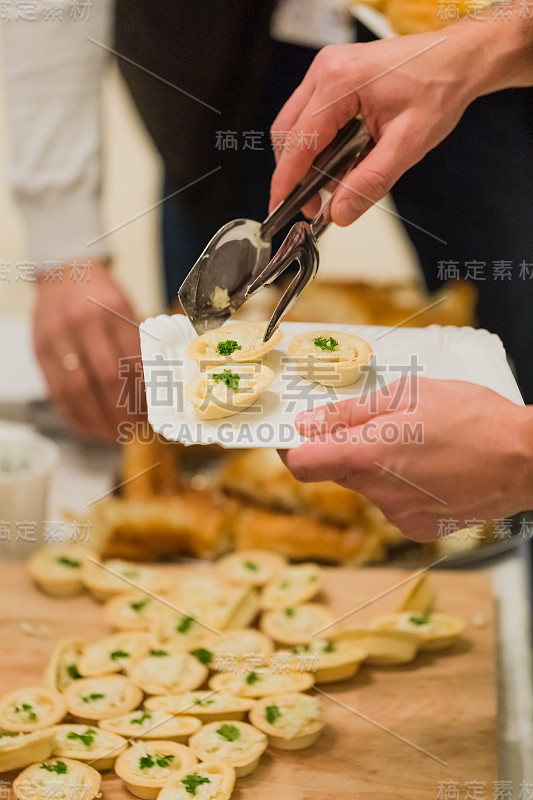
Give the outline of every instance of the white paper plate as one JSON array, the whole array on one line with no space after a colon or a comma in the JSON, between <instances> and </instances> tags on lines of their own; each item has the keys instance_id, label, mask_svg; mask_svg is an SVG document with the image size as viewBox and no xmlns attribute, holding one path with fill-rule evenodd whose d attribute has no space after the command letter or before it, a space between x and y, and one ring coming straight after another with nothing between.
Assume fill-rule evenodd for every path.
<instances>
[{"instance_id":1,"label":"white paper plate","mask_svg":"<svg viewBox=\"0 0 533 800\"><path fill-rule=\"evenodd\" d=\"M294 428L294 417L301 411L340 399L355 397L392 382L403 375L416 372L423 377L468 381L488 387L516 403L523 402L518 388L507 362L504 349L499 337L486 331L465 327L389 328L373 326L325 325L310 323L282 323L284 337L279 346L265 358L264 363L276 372L276 380L252 407L236 415L213 421L198 421L193 407L184 400L184 386L197 372L196 362L186 356L186 346L197 335L186 317L161 315L147 320L140 325L142 355L147 397L149 421L154 430L169 440L190 444L219 444L227 448L271 447L286 448L297 446L303 441ZM337 389L331 389L311 383L297 376L288 356L288 343L294 335L321 329L352 333L368 341L374 350L374 357L364 376L354 385Z\"/></svg>"}]
</instances>

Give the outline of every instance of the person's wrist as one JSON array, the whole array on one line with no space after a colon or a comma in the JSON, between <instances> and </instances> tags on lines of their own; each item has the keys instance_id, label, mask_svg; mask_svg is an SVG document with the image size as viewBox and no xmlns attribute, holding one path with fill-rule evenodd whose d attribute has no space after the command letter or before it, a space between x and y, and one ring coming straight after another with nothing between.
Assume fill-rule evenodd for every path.
<instances>
[{"instance_id":1,"label":"person's wrist","mask_svg":"<svg viewBox=\"0 0 533 800\"><path fill-rule=\"evenodd\" d=\"M516 411L514 425L511 429L514 433L516 456L515 466L510 467L515 470L517 491L516 501L520 506L516 511L533 510L533 406L519 406Z\"/></svg>"},{"instance_id":2,"label":"person's wrist","mask_svg":"<svg viewBox=\"0 0 533 800\"><path fill-rule=\"evenodd\" d=\"M106 271L111 267L112 261L110 257L92 259L87 257L65 261L61 268L62 272L62 277L60 280L55 270L51 272L45 268L39 270L36 274L36 289L58 286L63 287L71 281L69 280L89 283L91 273Z\"/></svg>"}]
</instances>

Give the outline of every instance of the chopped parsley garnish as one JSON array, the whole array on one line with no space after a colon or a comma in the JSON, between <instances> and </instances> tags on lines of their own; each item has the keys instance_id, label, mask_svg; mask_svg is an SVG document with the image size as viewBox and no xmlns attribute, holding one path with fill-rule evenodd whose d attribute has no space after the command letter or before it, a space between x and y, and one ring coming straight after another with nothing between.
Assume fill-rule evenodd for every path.
<instances>
[{"instance_id":1,"label":"chopped parsley garnish","mask_svg":"<svg viewBox=\"0 0 533 800\"><path fill-rule=\"evenodd\" d=\"M318 580L318 576L316 575L312 575L308 577L308 581L311 582L315 582Z\"/></svg>"},{"instance_id":2,"label":"chopped parsley garnish","mask_svg":"<svg viewBox=\"0 0 533 800\"><path fill-rule=\"evenodd\" d=\"M72 740L78 740L82 742L87 748L94 743L96 732L94 729L89 728L83 733L79 734L71 730L67 735L67 739Z\"/></svg>"},{"instance_id":3,"label":"chopped parsley garnish","mask_svg":"<svg viewBox=\"0 0 533 800\"><path fill-rule=\"evenodd\" d=\"M290 607L284 609L284 614L288 617L293 617L295 613L295 612L294 608Z\"/></svg>"},{"instance_id":4,"label":"chopped parsley garnish","mask_svg":"<svg viewBox=\"0 0 533 800\"><path fill-rule=\"evenodd\" d=\"M335 645L331 642L330 642L323 647L323 652L326 653L332 653L336 651Z\"/></svg>"},{"instance_id":5,"label":"chopped parsley garnish","mask_svg":"<svg viewBox=\"0 0 533 800\"><path fill-rule=\"evenodd\" d=\"M250 561L245 561L243 564L245 568L251 571L257 571L259 570L259 566L254 562Z\"/></svg>"},{"instance_id":6,"label":"chopped parsley garnish","mask_svg":"<svg viewBox=\"0 0 533 800\"><path fill-rule=\"evenodd\" d=\"M231 742L235 741L240 738L240 730L236 726L229 724L224 724L216 731L219 735L228 741Z\"/></svg>"},{"instance_id":7,"label":"chopped parsley garnish","mask_svg":"<svg viewBox=\"0 0 533 800\"><path fill-rule=\"evenodd\" d=\"M265 718L269 724L273 724L281 715L278 705L269 705L265 707Z\"/></svg>"},{"instance_id":8,"label":"chopped parsley garnish","mask_svg":"<svg viewBox=\"0 0 533 800\"><path fill-rule=\"evenodd\" d=\"M210 779L206 777L194 774L191 774L182 779L182 783L186 790L189 794L196 795L196 791L197 787L203 784L211 783Z\"/></svg>"},{"instance_id":9,"label":"chopped parsley garnish","mask_svg":"<svg viewBox=\"0 0 533 800\"><path fill-rule=\"evenodd\" d=\"M127 569L122 572L122 576L128 579L135 579L140 577L140 572L136 569Z\"/></svg>"},{"instance_id":10,"label":"chopped parsley garnish","mask_svg":"<svg viewBox=\"0 0 533 800\"><path fill-rule=\"evenodd\" d=\"M16 714L17 713L26 714L29 721L37 721L37 715L33 709L32 705L27 703L23 703L19 706L15 706L14 710Z\"/></svg>"},{"instance_id":11,"label":"chopped parsley garnish","mask_svg":"<svg viewBox=\"0 0 533 800\"><path fill-rule=\"evenodd\" d=\"M290 582L288 581L283 581L279 584L279 588L281 589L285 589L289 587L290 586Z\"/></svg>"},{"instance_id":12,"label":"chopped parsley garnish","mask_svg":"<svg viewBox=\"0 0 533 800\"><path fill-rule=\"evenodd\" d=\"M151 649L148 654L152 657L165 657L169 655L168 651L161 649Z\"/></svg>"},{"instance_id":13,"label":"chopped parsley garnish","mask_svg":"<svg viewBox=\"0 0 533 800\"><path fill-rule=\"evenodd\" d=\"M157 753L155 754L148 754L139 758L139 767L142 769L148 769L153 767L156 765L162 768L167 768L174 759L174 755L165 755Z\"/></svg>"},{"instance_id":14,"label":"chopped parsley garnish","mask_svg":"<svg viewBox=\"0 0 533 800\"><path fill-rule=\"evenodd\" d=\"M81 568L82 564L80 560L72 558L65 556L58 556L55 561L62 566L69 567L67 568L77 569Z\"/></svg>"},{"instance_id":15,"label":"chopped parsley garnish","mask_svg":"<svg viewBox=\"0 0 533 800\"><path fill-rule=\"evenodd\" d=\"M310 651L310 644L306 643L306 644L295 646L291 651L292 654L297 654Z\"/></svg>"},{"instance_id":16,"label":"chopped parsley garnish","mask_svg":"<svg viewBox=\"0 0 533 800\"><path fill-rule=\"evenodd\" d=\"M237 391L241 377L238 373L233 373L230 369L226 369L219 373L214 373L212 376L213 381L218 382L222 382L229 388Z\"/></svg>"},{"instance_id":17,"label":"chopped parsley garnish","mask_svg":"<svg viewBox=\"0 0 533 800\"><path fill-rule=\"evenodd\" d=\"M68 665L66 668L67 673L72 680L80 679L83 677L82 676L79 671L77 665L73 663L73 664Z\"/></svg>"},{"instance_id":18,"label":"chopped parsley garnish","mask_svg":"<svg viewBox=\"0 0 533 800\"><path fill-rule=\"evenodd\" d=\"M42 763L40 768L46 770L46 771L55 773L59 775L62 774L66 774L68 770L66 764L62 761L58 761L55 763Z\"/></svg>"},{"instance_id":19,"label":"chopped parsley garnish","mask_svg":"<svg viewBox=\"0 0 533 800\"><path fill-rule=\"evenodd\" d=\"M331 336L327 338L323 337L318 337L314 338L314 345L324 351L332 352L339 346L339 342Z\"/></svg>"},{"instance_id":20,"label":"chopped parsley garnish","mask_svg":"<svg viewBox=\"0 0 533 800\"><path fill-rule=\"evenodd\" d=\"M93 702L104 698L106 694L98 693L91 693L82 697L82 701L85 703Z\"/></svg>"},{"instance_id":21,"label":"chopped parsley garnish","mask_svg":"<svg viewBox=\"0 0 533 800\"><path fill-rule=\"evenodd\" d=\"M151 601L149 597L135 601L130 602L130 608L135 611L139 612L148 605Z\"/></svg>"},{"instance_id":22,"label":"chopped parsley garnish","mask_svg":"<svg viewBox=\"0 0 533 800\"><path fill-rule=\"evenodd\" d=\"M423 625L429 622L429 613L421 613L423 614L415 615L409 617L409 622L415 625Z\"/></svg>"},{"instance_id":23,"label":"chopped parsley garnish","mask_svg":"<svg viewBox=\"0 0 533 800\"><path fill-rule=\"evenodd\" d=\"M14 732L3 730L4 731L0 731L0 739L3 738L9 737L10 738L18 736L19 734Z\"/></svg>"},{"instance_id":24,"label":"chopped parsley garnish","mask_svg":"<svg viewBox=\"0 0 533 800\"><path fill-rule=\"evenodd\" d=\"M184 634L188 632L191 626L195 620L195 618L191 616L185 616L181 618L179 623L176 627L176 631L181 634Z\"/></svg>"},{"instance_id":25,"label":"chopped parsley garnish","mask_svg":"<svg viewBox=\"0 0 533 800\"><path fill-rule=\"evenodd\" d=\"M129 720L131 724L136 724L143 725L146 720L148 720L152 719L152 714L145 711L143 711L141 716L137 718Z\"/></svg>"},{"instance_id":26,"label":"chopped parsley garnish","mask_svg":"<svg viewBox=\"0 0 533 800\"><path fill-rule=\"evenodd\" d=\"M260 676L256 673L258 672L251 671L247 676L245 680L246 684L248 685L252 685L257 682L260 678Z\"/></svg>"},{"instance_id":27,"label":"chopped parsley garnish","mask_svg":"<svg viewBox=\"0 0 533 800\"><path fill-rule=\"evenodd\" d=\"M191 651L191 654L201 663L205 665L210 664L213 658L213 653L207 649L203 648L198 648Z\"/></svg>"},{"instance_id":28,"label":"chopped parsley garnish","mask_svg":"<svg viewBox=\"0 0 533 800\"><path fill-rule=\"evenodd\" d=\"M110 653L110 659L112 660L116 660L130 657L130 653L120 649L119 649Z\"/></svg>"},{"instance_id":29,"label":"chopped parsley garnish","mask_svg":"<svg viewBox=\"0 0 533 800\"><path fill-rule=\"evenodd\" d=\"M196 698L193 704L196 705L203 707L213 704L215 701L212 699L207 699Z\"/></svg>"},{"instance_id":30,"label":"chopped parsley garnish","mask_svg":"<svg viewBox=\"0 0 533 800\"><path fill-rule=\"evenodd\" d=\"M220 355L231 355L234 351L238 350L242 350L242 346L238 344L237 340L227 340L221 341L217 344L217 350Z\"/></svg>"}]
</instances>

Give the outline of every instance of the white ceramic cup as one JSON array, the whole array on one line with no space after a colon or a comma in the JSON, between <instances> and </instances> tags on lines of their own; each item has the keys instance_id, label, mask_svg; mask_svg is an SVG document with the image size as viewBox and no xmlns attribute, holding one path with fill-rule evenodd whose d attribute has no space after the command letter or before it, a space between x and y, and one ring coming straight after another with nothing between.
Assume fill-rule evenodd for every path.
<instances>
[{"instance_id":1,"label":"white ceramic cup","mask_svg":"<svg viewBox=\"0 0 533 800\"><path fill-rule=\"evenodd\" d=\"M24 559L37 549L44 546L43 532L47 511L48 492L51 474L58 461L59 453L57 446L50 440L30 431L6 428L0 430L0 556L1 560L14 559Z\"/></svg>"}]
</instances>

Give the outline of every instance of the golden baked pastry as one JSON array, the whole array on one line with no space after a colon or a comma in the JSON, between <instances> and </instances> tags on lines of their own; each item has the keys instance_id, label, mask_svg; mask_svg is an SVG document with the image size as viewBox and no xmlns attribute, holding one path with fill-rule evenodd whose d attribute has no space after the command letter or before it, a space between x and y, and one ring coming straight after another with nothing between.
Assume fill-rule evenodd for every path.
<instances>
[{"instance_id":1,"label":"golden baked pastry","mask_svg":"<svg viewBox=\"0 0 533 800\"><path fill-rule=\"evenodd\" d=\"M99 722L99 728L128 738L143 739L163 739L185 744L190 736L200 728L201 724L199 719L194 716L169 716L168 712L163 710L143 708L121 716Z\"/></svg>"},{"instance_id":2,"label":"golden baked pastry","mask_svg":"<svg viewBox=\"0 0 533 800\"><path fill-rule=\"evenodd\" d=\"M327 386L340 387L351 385L361 377L363 367L369 364L373 356L373 351L368 342L356 336L340 331L319 330L308 333L299 334L290 341L288 349L289 353L293 358L296 371L299 375L307 380Z\"/></svg>"},{"instance_id":3,"label":"golden baked pastry","mask_svg":"<svg viewBox=\"0 0 533 800\"><path fill-rule=\"evenodd\" d=\"M142 658L133 664L129 673L130 679L147 694L155 694L178 693L198 688L205 682L209 670L193 656L185 652L174 653L163 650L153 649L148 656Z\"/></svg>"},{"instance_id":4,"label":"golden baked pastry","mask_svg":"<svg viewBox=\"0 0 533 800\"><path fill-rule=\"evenodd\" d=\"M236 777L242 777L251 773L257 766L262 755L267 748L268 742L266 735L248 723L228 719L209 723L203 726L199 732L193 735L189 741L189 747L200 760L207 761L212 758L220 759L232 766L236 770Z\"/></svg>"},{"instance_id":5,"label":"golden baked pastry","mask_svg":"<svg viewBox=\"0 0 533 800\"><path fill-rule=\"evenodd\" d=\"M28 562L28 569L33 580L44 593L59 597L73 596L84 591L84 587L81 577L83 564L88 556L97 557L95 552L79 544L74 544L67 545L60 545L44 548L33 553Z\"/></svg>"},{"instance_id":6,"label":"golden baked pastry","mask_svg":"<svg viewBox=\"0 0 533 800\"><path fill-rule=\"evenodd\" d=\"M91 724L99 720L112 718L131 711L139 705L143 695L141 689L125 677L117 675L107 675L96 678L86 678L73 682L65 691L64 695L69 713L80 721Z\"/></svg>"},{"instance_id":7,"label":"golden baked pastry","mask_svg":"<svg viewBox=\"0 0 533 800\"><path fill-rule=\"evenodd\" d=\"M195 614L187 613L173 612L168 608L156 624L153 634L152 649L174 652L187 652L201 646L213 634L213 629L210 624L205 622L201 611L195 605Z\"/></svg>"},{"instance_id":8,"label":"golden baked pastry","mask_svg":"<svg viewBox=\"0 0 533 800\"><path fill-rule=\"evenodd\" d=\"M20 800L50 800L50 796L57 800L71 800L76 797L85 800L93 800L99 793L101 781L101 777L97 770L87 764L67 758L51 758L39 763L34 763L21 772L13 782L13 790L16 797Z\"/></svg>"},{"instance_id":9,"label":"golden baked pastry","mask_svg":"<svg viewBox=\"0 0 533 800\"><path fill-rule=\"evenodd\" d=\"M67 637L58 642L53 651L44 674L44 681L45 685L60 692L62 692L74 681L83 677L79 669L79 663L84 650L85 645L85 641L72 637Z\"/></svg>"},{"instance_id":10,"label":"golden baked pastry","mask_svg":"<svg viewBox=\"0 0 533 800\"><path fill-rule=\"evenodd\" d=\"M28 733L22 733L0 729L0 773L23 768L34 762L47 760L52 753L54 735L53 728Z\"/></svg>"},{"instance_id":11,"label":"golden baked pastry","mask_svg":"<svg viewBox=\"0 0 533 800\"><path fill-rule=\"evenodd\" d=\"M350 630L342 631L332 636L333 642L349 642L365 651L367 655L365 662L370 665L379 666L387 666L408 663L414 660L420 648L420 636L407 631L368 629L352 629Z\"/></svg>"},{"instance_id":12,"label":"golden baked pastry","mask_svg":"<svg viewBox=\"0 0 533 800\"><path fill-rule=\"evenodd\" d=\"M53 755L58 758L69 758L88 763L97 770L104 771L112 768L119 753L128 746L124 737L100 729L96 727L77 724L63 724L55 726L54 730Z\"/></svg>"},{"instance_id":13,"label":"golden baked pastry","mask_svg":"<svg viewBox=\"0 0 533 800\"><path fill-rule=\"evenodd\" d=\"M92 677L121 671L127 669L128 665L148 653L150 648L148 634L143 632L129 632L117 633L86 645L85 649L78 663L80 673L85 677Z\"/></svg>"},{"instance_id":14,"label":"golden baked pastry","mask_svg":"<svg viewBox=\"0 0 533 800\"><path fill-rule=\"evenodd\" d=\"M210 420L221 419L238 413L252 406L273 381L275 376L272 370L261 364L237 364L227 368L218 367L199 374L185 385L185 399L193 405L197 416L201 419Z\"/></svg>"},{"instance_id":15,"label":"golden baked pastry","mask_svg":"<svg viewBox=\"0 0 533 800\"><path fill-rule=\"evenodd\" d=\"M259 587L272 580L286 565L286 559L278 554L264 550L242 550L222 557L216 563L217 570L224 579L237 584Z\"/></svg>"},{"instance_id":16,"label":"golden baked pastry","mask_svg":"<svg viewBox=\"0 0 533 800\"><path fill-rule=\"evenodd\" d=\"M320 567L316 564L311 562L286 566L273 580L264 587L260 597L260 601L262 609L281 609L309 601L323 588L324 580Z\"/></svg>"},{"instance_id":17,"label":"golden baked pastry","mask_svg":"<svg viewBox=\"0 0 533 800\"><path fill-rule=\"evenodd\" d=\"M283 337L283 332L278 328L267 343L263 341L266 328L266 323L239 322L219 327L209 331L191 341L187 348L187 354L197 362L200 369L227 364L245 362L260 362L266 354L277 346Z\"/></svg>"},{"instance_id":18,"label":"golden baked pastry","mask_svg":"<svg viewBox=\"0 0 533 800\"><path fill-rule=\"evenodd\" d=\"M409 611L416 611L424 614L432 610L436 599L437 593L426 574L421 574L408 584L408 588L398 607L398 612Z\"/></svg>"},{"instance_id":19,"label":"golden baked pastry","mask_svg":"<svg viewBox=\"0 0 533 800\"><path fill-rule=\"evenodd\" d=\"M167 714L178 715L182 714L195 716L200 721L205 723L218 720L228 719L243 720L255 703L254 699L241 697L222 691L192 691L177 695L158 695L147 698L145 704L146 709L160 710Z\"/></svg>"},{"instance_id":20,"label":"golden baked pastry","mask_svg":"<svg viewBox=\"0 0 533 800\"><path fill-rule=\"evenodd\" d=\"M111 559L105 562L86 561L83 566L81 575L84 584L89 590L91 594L97 601L104 602L117 593L140 588L155 593L163 591L167 588L167 580L161 572L139 564L118 559Z\"/></svg>"},{"instance_id":21,"label":"golden baked pastry","mask_svg":"<svg viewBox=\"0 0 533 800\"><path fill-rule=\"evenodd\" d=\"M233 791L236 777L235 769L224 761L217 759L209 759L189 769L173 773L167 780L158 796L158 800L189 800L193 796L198 800L229 800Z\"/></svg>"},{"instance_id":22,"label":"golden baked pastry","mask_svg":"<svg viewBox=\"0 0 533 800\"><path fill-rule=\"evenodd\" d=\"M219 671L224 671L243 663L249 657L261 661L268 660L274 649L273 641L258 630L249 629L236 629L208 639L204 645L204 658L209 660L204 661L210 668Z\"/></svg>"},{"instance_id":23,"label":"golden baked pastry","mask_svg":"<svg viewBox=\"0 0 533 800\"><path fill-rule=\"evenodd\" d=\"M367 656L367 652L349 640L343 641L314 637L311 642L301 645L297 645L289 650L278 651L273 655L271 663L288 664L291 670L312 672L316 684L345 680L354 676Z\"/></svg>"},{"instance_id":24,"label":"golden baked pastry","mask_svg":"<svg viewBox=\"0 0 533 800\"><path fill-rule=\"evenodd\" d=\"M184 770L189 770L196 765L197 760L190 748L172 741L162 740L144 741L136 742L124 752L120 754L115 763L115 772L124 782L131 793L138 797L147 800L155 800L167 780L175 770L180 773Z\"/></svg>"},{"instance_id":25,"label":"golden baked pastry","mask_svg":"<svg viewBox=\"0 0 533 800\"><path fill-rule=\"evenodd\" d=\"M220 630L246 627L252 622L259 610L259 598L257 592L251 587L233 584L224 581L215 574L201 573L192 573L188 576L184 576L178 580L169 596L169 600L179 609L183 610L187 616L192 617L208 632L212 633L213 629ZM177 633L184 633L178 629Z\"/></svg>"},{"instance_id":26,"label":"golden baked pastry","mask_svg":"<svg viewBox=\"0 0 533 800\"><path fill-rule=\"evenodd\" d=\"M318 636L327 625L328 629L326 635L331 636L335 630L332 624L336 618L327 605L319 603L306 603L301 605L289 606L279 610L265 611L261 617L259 625L261 630L277 642L283 645L299 645L311 642L314 636Z\"/></svg>"},{"instance_id":27,"label":"golden baked pastry","mask_svg":"<svg viewBox=\"0 0 533 800\"><path fill-rule=\"evenodd\" d=\"M63 695L51 688L43 686L30 686L14 690L0 697L0 729L10 731L28 733L48 728L57 723L65 716L67 709Z\"/></svg>"},{"instance_id":28,"label":"golden baked pastry","mask_svg":"<svg viewBox=\"0 0 533 800\"><path fill-rule=\"evenodd\" d=\"M152 596L137 590L121 593L109 599L104 605L104 617L112 628L127 631L151 631L159 621L164 612L165 606Z\"/></svg>"},{"instance_id":29,"label":"golden baked pastry","mask_svg":"<svg viewBox=\"0 0 533 800\"><path fill-rule=\"evenodd\" d=\"M387 615L373 621L372 628L383 631L400 631L410 633L420 637L420 650L439 650L452 646L465 629L465 621L461 618L454 615L437 612L426 613L407 611L400 613Z\"/></svg>"},{"instance_id":30,"label":"golden baked pastry","mask_svg":"<svg viewBox=\"0 0 533 800\"><path fill-rule=\"evenodd\" d=\"M219 673L212 676L209 681L210 689L249 698L256 698L271 694L291 692L303 692L309 689L315 683L314 674L307 672L297 672L277 670L273 667L260 667L260 668L245 672L241 671L237 674L231 673Z\"/></svg>"},{"instance_id":31,"label":"golden baked pastry","mask_svg":"<svg viewBox=\"0 0 533 800\"><path fill-rule=\"evenodd\" d=\"M272 746L286 750L300 750L311 746L316 742L325 726L325 718L323 706L319 698L301 693L294 692L271 695L261 698L250 712L250 721L254 726L268 735L269 742Z\"/></svg>"}]
</instances>

